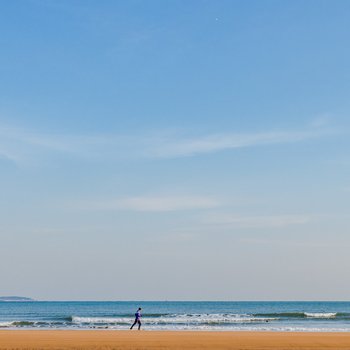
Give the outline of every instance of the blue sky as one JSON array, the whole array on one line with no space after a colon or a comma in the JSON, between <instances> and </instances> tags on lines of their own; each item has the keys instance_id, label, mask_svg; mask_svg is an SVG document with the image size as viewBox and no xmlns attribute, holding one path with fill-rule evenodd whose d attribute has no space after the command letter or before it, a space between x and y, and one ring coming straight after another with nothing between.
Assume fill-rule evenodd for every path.
<instances>
[{"instance_id":1,"label":"blue sky","mask_svg":"<svg viewBox=\"0 0 350 350\"><path fill-rule=\"evenodd\" d=\"M105 300L155 299L164 300L279 300L348 299L349 283L340 272L349 264L349 233L350 159L349 150L350 70L349 24L350 4L346 1L52 1L28 0L4 2L0 15L0 190L0 264L8 267L1 271L1 294L25 295L40 299Z\"/></svg>"}]
</instances>

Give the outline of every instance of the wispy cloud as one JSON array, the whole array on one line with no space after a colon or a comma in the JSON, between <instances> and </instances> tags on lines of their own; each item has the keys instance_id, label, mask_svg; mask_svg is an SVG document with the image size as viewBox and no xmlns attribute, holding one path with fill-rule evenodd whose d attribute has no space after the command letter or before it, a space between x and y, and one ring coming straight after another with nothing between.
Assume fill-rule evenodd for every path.
<instances>
[{"instance_id":1,"label":"wispy cloud","mask_svg":"<svg viewBox=\"0 0 350 350\"><path fill-rule=\"evenodd\" d=\"M171 157L192 156L201 154L218 152L225 150L252 147L256 146L286 143L293 142L297 142L322 136L326 132L318 130L312 130L308 131L291 132L283 131L279 131L251 133L245 133L241 134L235 133L229 133L209 135L201 137L193 138L170 140L172 139L163 140L158 147L154 147L150 149L149 154L152 156L168 158Z\"/></svg>"},{"instance_id":2,"label":"wispy cloud","mask_svg":"<svg viewBox=\"0 0 350 350\"><path fill-rule=\"evenodd\" d=\"M45 133L21 129L17 128L0 126L0 154L12 161L20 165L30 163L44 157L49 157L55 154L60 154L92 159L108 155L117 143L117 138L103 135L74 135L59 133Z\"/></svg>"},{"instance_id":3,"label":"wispy cloud","mask_svg":"<svg viewBox=\"0 0 350 350\"><path fill-rule=\"evenodd\" d=\"M210 197L200 196L138 196L134 197L127 197L108 200L87 201L79 203L75 206L83 210L104 211L116 211L125 210L145 212L163 212L187 210L200 209L205 209L218 207L221 204L215 199Z\"/></svg>"},{"instance_id":4,"label":"wispy cloud","mask_svg":"<svg viewBox=\"0 0 350 350\"><path fill-rule=\"evenodd\" d=\"M124 135L102 134L88 135L49 133L42 133L14 128L0 126L0 155L16 163L25 163L41 157L50 156L55 153L59 153L91 160L115 160L123 158L167 158L186 157L242 148L298 142L324 136L330 134L329 130L314 128L298 131L276 131L245 133L220 133L197 136L185 136L179 133L166 133L161 131L139 135Z\"/></svg>"},{"instance_id":5,"label":"wispy cloud","mask_svg":"<svg viewBox=\"0 0 350 350\"><path fill-rule=\"evenodd\" d=\"M294 214L282 215L270 215L250 216L246 216L226 214L213 214L208 216L203 220L206 225L214 226L218 228L226 228L224 229L233 228L282 228L287 227L293 225L301 225L309 223L314 217L310 215L298 215Z\"/></svg>"},{"instance_id":6,"label":"wispy cloud","mask_svg":"<svg viewBox=\"0 0 350 350\"><path fill-rule=\"evenodd\" d=\"M9 152L5 149L0 149L0 159L14 163L18 163L19 161L19 159L14 155Z\"/></svg>"},{"instance_id":7,"label":"wispy cloud","mask_svg":"<svg viewBox=\"0 0 350 350\"><path fill-rule=\"evenodd\" d=\"M340 248L349 247L349 244L346 242L340 242L337 240L322 239L317 240L308 238L307 239L303 238L303 240L297 239L286 239L285 237L282 239L275 239L263 237L261 238L251 238L247 237L245 238L241 238L239 242L245 243L250 245L254 244L255 245L266 245L271 246L290 247L303 248L301 247L312 248Z\"/></svg>"},{"instance_id":8,"label":"wispy cloud","mask_svg":"<svg viewBox=\"0 0 350 350\"><path fill-rule=\"evenodd\" d=\"M311 124L310 122L311 127L316 128L322 128L327 126L330 125L333 118L332 117L330 114L325 113L318 116L311 120Z\"/></svg>"}]
</instances>

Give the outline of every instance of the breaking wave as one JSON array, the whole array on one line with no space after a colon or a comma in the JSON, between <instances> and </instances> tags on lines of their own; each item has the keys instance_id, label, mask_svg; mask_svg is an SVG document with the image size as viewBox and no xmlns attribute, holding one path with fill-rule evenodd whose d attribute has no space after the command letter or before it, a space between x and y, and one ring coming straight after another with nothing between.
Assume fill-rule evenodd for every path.
<instances>
[{"instance_id":1,"label":"breaking wave","mask_svg":"<svg viewBox=\"0 0 350 350\"><path fill-rule=\"evenodd\" d=\"M285 313L263 313L255 314L255 316L267 317L282 318L287 318L291 319L296 318L313 318L332 319L336 318L341 319L350 319L350 313L346 313L324 312L287 312Z\"/></svg>"},{"instance_id":2,"label":"breaking wave","mask_svg":"<svg viewBox=\"0 0 350 350\"><path fill-rule=\"evenodd\" d=\"M172 315L162 315L158 317L144 317L143 320L148 325L172 325L176 324L189 325L215 325L213 324L222 325L244 323L255 323L268 322L276 319L277 318L265 317L259 317L247 315L227 314L174 314ZM86 317L72 316L72 322L77 324L109 324L124 325L132 323L133 318L127 317Z\"/></svg>"}]
</instances>

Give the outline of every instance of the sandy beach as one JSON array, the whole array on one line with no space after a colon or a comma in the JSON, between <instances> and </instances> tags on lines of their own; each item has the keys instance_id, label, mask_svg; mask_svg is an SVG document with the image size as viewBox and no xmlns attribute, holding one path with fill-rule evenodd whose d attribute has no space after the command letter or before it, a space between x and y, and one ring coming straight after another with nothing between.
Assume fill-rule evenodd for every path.
<instances>
[{"instance_id":1,"label":"sandy beach","mask_svg":"<svg viewBox=\"0 0 350 350\"><path fill-rule=\"evenodd\" d=\"M286 333L264 332L184 332L176 331L172 332L162 331L105 331L35 330L1 330L0 335L0 349L14 350L49 349L99 349L149 350L162 349L166 350L185 349L204 349L261 350L274 349L279 350L296 349L300 350L313 349L350 349L350 333Z\"/></svg>"}]
</instances>

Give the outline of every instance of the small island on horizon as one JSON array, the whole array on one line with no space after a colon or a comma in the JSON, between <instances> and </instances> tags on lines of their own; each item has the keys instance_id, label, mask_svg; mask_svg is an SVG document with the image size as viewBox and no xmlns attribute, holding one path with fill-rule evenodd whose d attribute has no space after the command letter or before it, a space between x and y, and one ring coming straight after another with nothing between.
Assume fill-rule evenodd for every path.
<instances>
[{"instance_id":1,"label":"small island on horizon","mask_svg":"<svg viewBox=\"0 0 350 350\"><path fill-rule=\"evenodd\" d=\"M34 299L26 297L16 296L0 296L0 302L22 302L35 301Z\"/></svg>"}]
</instances>

